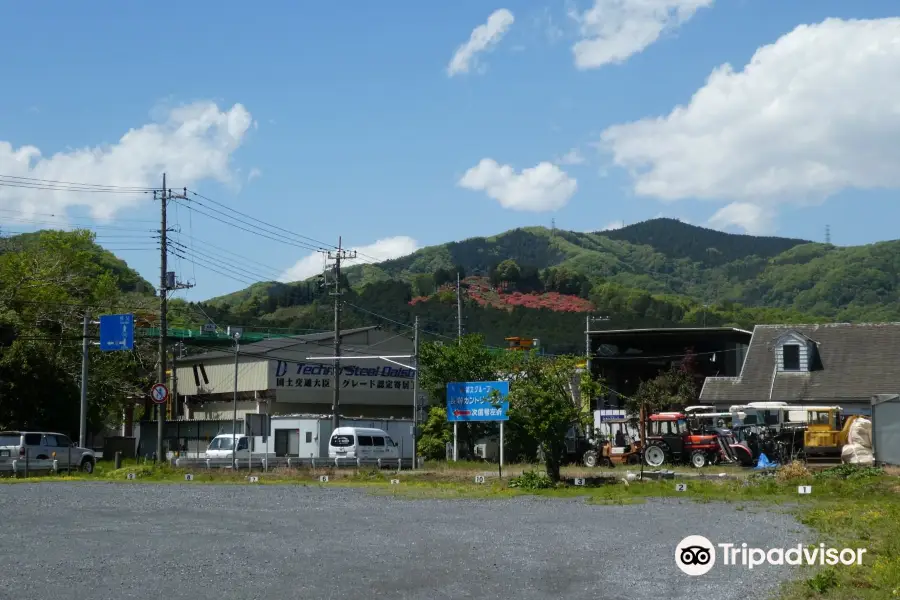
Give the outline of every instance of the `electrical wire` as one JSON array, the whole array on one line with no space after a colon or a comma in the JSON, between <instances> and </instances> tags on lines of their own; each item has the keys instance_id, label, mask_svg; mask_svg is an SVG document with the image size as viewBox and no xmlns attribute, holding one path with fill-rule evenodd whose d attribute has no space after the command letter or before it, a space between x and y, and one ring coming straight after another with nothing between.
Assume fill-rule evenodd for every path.
<instances>
[{"instance_id":1,"label":"electrical wire","mask_svg":"<svg viewBox=\"0 0 900 600\"><path fill-rule=\"evenodd\" d=\"M57 180L43 179L19 176L5 175L0 174L0 181L20 182L32 185L45 185L49 186L53 185L68 186L80 188L85 188L89 191L102 190L108 190L118 192L126 191L147 192L153 192L155 188L139 186L123 186L103 184L94 184L70 182Z\"/></svg>"},{"instance_id":2,"label":"electrical wire","mask_svg":"<svg viewBox=\"0 0 900 600\"><path fill-rule=\"evenodd\" d=\"M172 244L180 248L185 255L191 259L198 257L203 257L199 260L207 259L218 263L222 266L233 270L250 278L250 280L257 284L255 280L257 274L241 267L229 261L223 259L203 252L199 250L192 250L187 246L175 240L170 240Z\"/></svg>"},{"instance_id":3,"label":"electrical wire","mask_svg":"<svg viewBox=\"0 0 900 600\"><path fill-rule=\"evenodd\" d=\"M280 274L280 272L268 265L242 256L229 250L197 238L184 235L191 242L190 247L185 249L191 251L202 252L194 249L193 244L195 242L203 246L207 246L213 251L224 253L234 257L234 259L227 259L237 264L244 262L247 266L267 271L271 274L276 274L272 279L277 279ZM221 256L216 258L221 260Z\"/></svg>"},{"instance_id":4,"label":"electrical wire","mask_svg":"<svg viewBox=\"0 0 900 600\"><path fill-rule=\"evenodd\" d=\"M188 190L189 193L208 202L221 207L242 217L253 221L263 226L303 240L310 242L319 246L315 251L332 250L338 250L337 246L323 242L314 238L300 234L294 232L261 220L223 204L192 190ZM372 264L380 262L377 258L356 251L357 256L362 256L375 262L362 261L363 263ZM209 207L205 207L210 210L216 210Z\"/></svg>"},{"instance_id":5,"label":"electrical wire","mask_svg":"<svg viewBox=\"0 0 900 600\"><path fill-rule=\"evenodd\" d=\"M282 238L271 236L259 231L255 231L234 223L229 222L198 209L199 208L182 203L187 209L199 214L207 217L224 224L249 233L274 241L288 245L301 248L305 250L318 251L321 249L306 245ZM174 202L180 202L178 199Z\"/></svg>"}]
</instances>

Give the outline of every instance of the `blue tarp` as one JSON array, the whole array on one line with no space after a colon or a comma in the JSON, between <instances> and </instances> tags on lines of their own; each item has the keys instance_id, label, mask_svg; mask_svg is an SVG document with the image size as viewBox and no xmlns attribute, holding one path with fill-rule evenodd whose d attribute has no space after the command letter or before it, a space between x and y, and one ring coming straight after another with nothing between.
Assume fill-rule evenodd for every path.
<instances>
[{"instance_id":1,"label":"blue tarp","mask_svg":"<svg viewBox=\"0 0 900 600\"><path fill-rule=\"evenodd\" d=\"M761 453L758 460L757 464L755 468L758 469L762 469L778 467L778 464L771 462L765 454Z\"/></svg>"}]
</instances>

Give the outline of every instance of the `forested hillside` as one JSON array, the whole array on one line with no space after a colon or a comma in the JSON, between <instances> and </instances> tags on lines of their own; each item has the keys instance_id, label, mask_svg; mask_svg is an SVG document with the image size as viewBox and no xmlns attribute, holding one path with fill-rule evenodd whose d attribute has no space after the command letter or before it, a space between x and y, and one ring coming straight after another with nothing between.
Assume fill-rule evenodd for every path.
<instances>
[{"instance_id":1,"label":"forested hillside","mask_svg":"<svg viewBox=\"0 0 900 600\"><path fill-rule=\"evenodd\" d=\"M86 232L45 232L0 240L0 401L0 429L32 427L60 431L77 439L79 421L82 323L86 312L92 320L103 314L128 312L152 314L155 301L152 293L133 291L149 285L124 263L94 244L93 234ZM155 344L151 341L137 341L135 352L102 353L94 346L90 346L88 431L100 431L107 424L120 424L123 407L129 404L129 396L146 393L155 368ZM89 334L96 340L97 330L92 325Z\"/></svg>"},{"instance_id":2,"label":"forested hillside","mask_svg":"<svg viewBox=\"0 0 900 600\"><path fill-rule=\"evenodd\" d=\"M900 241L846 248L794 239L727 234L666 219L656 219L617 230L592 233L553 231L539 227L516 229L490 238L475 238L426 248L403 258L346 269L346 276L356 295L383 307L382 314L398 319L428 312L452 334L453 315L441 308L456 297L441 286L454 283L457 271L466 279L465 296L468 330L482 332L495 341L511 335L530 335L544 339L565 337L531 330L556 330L556 320L562 320L569 331L584 315L570 309L580 299L589 302L592 312L610 316L607 326L617 326L733 323L746 326L761 322L900 320L900 296L897 278L900 271ZM236 316L274 325L313 326L324 309L313 280L291 284L265 283L209 302L223 317ZM398 291L387 302L367 290L377 290L390 281ZM529 311L549 314L535 324L528 322ZM476 330L475 323L487 325L487 330ZM495 299L485 303L485 293Z\"/></svg>"}]
</instances>

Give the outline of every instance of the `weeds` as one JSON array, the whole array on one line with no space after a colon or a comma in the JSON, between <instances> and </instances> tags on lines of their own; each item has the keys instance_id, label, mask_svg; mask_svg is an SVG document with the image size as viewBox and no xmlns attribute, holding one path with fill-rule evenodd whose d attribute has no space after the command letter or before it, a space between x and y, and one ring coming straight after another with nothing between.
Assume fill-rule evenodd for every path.
<instances>
[{"instance_id":1,"label":"weeds","mask_svg":"<svg viewBox=\"0 0 900 600\"><path fill-rule=\"evenodd\" d=\"M848 464L842 464L842 465L830 468L816 473L813 477L817 480L842 479L864 479L881 477L885 474L884 469L879 467Z\"/></svg>"},{"instance_id":2,"label":"weeds","mask_svg":"<svg viewBox=\"0 0 900 600\"><path fill-rule=\"evenodd\" d=\"M508 483L509 488L517 488L525 490L535 490L550 489L556 487L553 481L544 473L533 471L528 471L517 477L511 478Z\"/></svg>"},{"instance_id":3,"label":"weeds","mask_svg":"<svg viewBox=\"0 0 900 600\"><path fill-rule=\"evenodd\" d=\"M778 469L775 476L776 480L780 482L786 482L809 479L812 475L804 463L798 461L794 461Z\"/></svg>"}]
</instances>

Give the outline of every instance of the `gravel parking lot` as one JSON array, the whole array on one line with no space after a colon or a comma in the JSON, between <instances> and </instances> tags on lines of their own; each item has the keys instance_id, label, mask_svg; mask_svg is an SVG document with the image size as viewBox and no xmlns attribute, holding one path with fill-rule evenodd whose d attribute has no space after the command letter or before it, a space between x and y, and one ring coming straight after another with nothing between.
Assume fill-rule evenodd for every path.
<instances>
[{"instance_id":1,"label":"gravel parking lot","mask_svg":"<svg viewBox=\"0 0 900 600\"><path fill-rule=\"evenodd\" d=\"M654 600L713 597L718 600L767 598L793 567L718 568L701 577L690 577L679 572L673 559L676 544L687 535L704 535L714 542L732 541L766 548L811 541L813 535L784 513L722 505L662 500L627 506L592 506L581 500L519 498L507 500L407 500L369 495L365 490L293 486L83 483L9 484L0 487L0 536L5 550L0 554L0 598L66 600L146 598L184 599L385 598L430 600L468 598Z\"/></svg>"}]
</instances>

